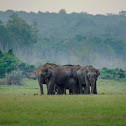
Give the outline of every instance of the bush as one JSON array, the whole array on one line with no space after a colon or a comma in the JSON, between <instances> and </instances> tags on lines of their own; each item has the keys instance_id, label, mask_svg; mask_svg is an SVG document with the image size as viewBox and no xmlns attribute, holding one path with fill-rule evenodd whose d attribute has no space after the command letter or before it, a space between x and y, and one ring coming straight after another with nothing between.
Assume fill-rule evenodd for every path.
<instances>
[{"instance_id":1,"label":"bush","mask_svg":"<svg viewBox=\"0 0 126 126\"><path fill-rule=\"evenodd\" d=\"M11 71L15 70L16 66L18 65L20 61L15 57L12 50L11 49L7 52L9 53L2 54L2 52L0 52L0 78L4 78L6 73L10 73Z\"/></svg>"},{"instance_id":2,"label":"bush","mask_svg":"<svg viewBox=\"0 0 126 126\"><path fill-rule=\"evenodd\" d=\"M35 70L35 66L34 65L30 65L26 63L19 63L16 68L17 69L24 72L34 72Z\"/></svg>"},{"instance_id":3,"label":"bush","mask_svg":"<svg viewBox=\"0 0 126 126\"><path fill-rule=\"evenodd\" d=\"M122 79L120 80L124 79L122 80L126 79L126 71L125 71L121 69L117 69L119 68L114 69L102 68L100 71L100 75L101 73L100 77L103 79L110 79L119 80Z\"/></svg>"},{"instance_id":4,"label":"bush","mask_svg":"<svg viewBox=\"0 0 126 126\"><path fill-rule=\"evenodd\" d=\"M0 81L0 85L6 85L6 81L5 80L1 80L3 81Z\"/></svg>"},{"instance_id":5,"label":"bush","mask_svg":"<svg viewBox=\"0 0 126 126\"><path fill-rule=\"evenodd\" d=\"M9 85L22 85L22 78L23 80L22 72L20 71L12 71L10 74L6 75L6 84Z\"/></svg>"},{"instance_id":6,"label":"bush","mask_svg":"<svg viewBox=\"0 0 126 126\"><path fill-rule=\"evenodd\" d=\"M24 63L20 60L15 57L12 49L8 50L8 52L3 54L0 50L0 78L5 78L5 74L7 73L8 74L15 70L17 70L21 71L25 73L26 72L33 73L35 70L35 66L34 65L30 65L26 63Z\"/></svg>"}]
</instances>

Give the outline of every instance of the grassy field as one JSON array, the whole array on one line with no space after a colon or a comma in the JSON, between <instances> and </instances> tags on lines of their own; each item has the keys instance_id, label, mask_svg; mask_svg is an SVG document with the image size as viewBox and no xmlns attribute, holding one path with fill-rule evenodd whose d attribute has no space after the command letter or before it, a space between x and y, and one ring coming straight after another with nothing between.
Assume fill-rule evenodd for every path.
<instances>
[{"instance_id":1,"label":"grassy field","mask_svg":"<svg viewBox=\"0 0 126 126\"><path fill-rule=\"evenodd\" d=\"M56 126L90 126L126 126L126 81L121 81L105 80L99 79L98 82L97 86L98 90L98 95L64 95L60 96L56 95L52 96L47 96L46 93L46 86L44 86L44 91L45 95L40 96L39 86L37 81L25 79L23 82L25 84L22 86L0 86L0 126L16 126L20 125L21 126Z\"/></svg>"}]
</instances>

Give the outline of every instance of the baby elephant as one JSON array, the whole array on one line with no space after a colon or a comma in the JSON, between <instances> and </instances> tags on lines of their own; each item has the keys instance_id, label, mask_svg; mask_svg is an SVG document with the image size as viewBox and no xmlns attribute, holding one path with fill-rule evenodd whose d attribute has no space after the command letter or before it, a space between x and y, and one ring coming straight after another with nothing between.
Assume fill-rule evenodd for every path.
<instances>
[{"instance_id":1,"label":"baby elephant","mask_svg":"<svg viewBox=\"0 0 126 126\"><path fill-rule=\"evenodd\" d=\"M62 85L56 84L54 86L54 92L56 93L57 91L57 94L66 94L66 89L70 90L69 91L70 96L72 94L77 94L77 84L74 78L69 78L66 83L67 84Z\"/></svg>"},{"instance_id":2,"label":"baby elephant","mask_svg":"<svg viewBox=\"0 0 126 126\"><path fill-rule=\"evenodd\" d=\"M67 82L66 85L66 89L70 90L69 91L69 94L77 94L77 83L75 79L74 78L70 78Z\"/></svg>"}]
</instances>

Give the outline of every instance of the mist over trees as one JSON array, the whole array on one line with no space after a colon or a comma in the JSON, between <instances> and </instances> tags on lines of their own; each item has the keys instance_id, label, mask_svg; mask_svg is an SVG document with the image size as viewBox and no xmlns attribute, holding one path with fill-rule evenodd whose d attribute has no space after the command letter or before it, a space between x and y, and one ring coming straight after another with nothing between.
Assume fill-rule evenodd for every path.
<instances>
[{"instance_id":1,"label":"mist over trees","mask_svg":"<svg viewBox=\"0 0 126 126\"><path fill-rule=\"evenodd\" d=\"M124 10L117 15L110 14L104 15L93 15L86 13L75 13L67 14L65 10L63 9L58 13L40 12L36 13L30 12L32 13L28 13L21 11L15 12L11 10L4 12L0 11L0 49L2 52L6 52L10 49L13 49L16 56L22 60L28 63L38 65L42 64L46 62L51 62L59 64L75 64L86 65L88 64L93 65L98 68L106 67L109 68L126 68L125 63L126 65L126 18Z\"/></svg>"}]
</instances>

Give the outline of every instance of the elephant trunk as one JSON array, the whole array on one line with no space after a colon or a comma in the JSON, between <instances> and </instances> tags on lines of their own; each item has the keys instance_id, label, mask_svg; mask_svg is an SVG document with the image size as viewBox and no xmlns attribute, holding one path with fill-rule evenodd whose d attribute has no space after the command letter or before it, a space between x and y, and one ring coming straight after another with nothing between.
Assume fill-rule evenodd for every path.
<instances>
[{"instance_id":1,"label":"elephant trunk","mask_svg":"<svg viewBox=\"0 0 126 126\"><path fill-rule=\"evenodd\" d=\"M43 92L43 79L41 78L38 79L39 83L40 89L41 94L45 94Z\"/></svg>"}]
</instances>

